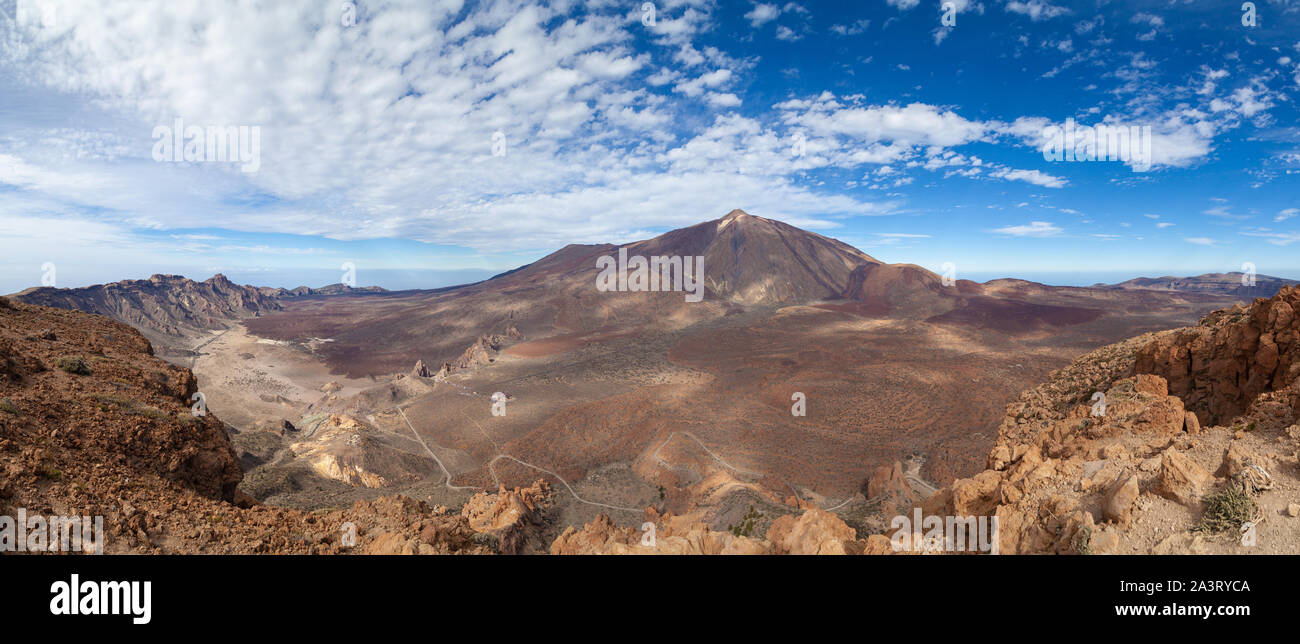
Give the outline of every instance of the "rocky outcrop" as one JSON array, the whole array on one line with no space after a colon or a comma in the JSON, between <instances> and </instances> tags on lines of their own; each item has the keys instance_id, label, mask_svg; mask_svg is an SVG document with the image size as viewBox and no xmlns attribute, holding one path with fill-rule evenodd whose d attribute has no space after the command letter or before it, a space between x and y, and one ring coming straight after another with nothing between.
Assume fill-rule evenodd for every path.
<instances>
[{"instance_id":1,"label":"rocky outcrop","mask_svg":"<svg viewBox=\"0 0 1300 644\"><path fill-rule=\"evenodd\" d=\"M1204 318L1200 325L1157 337L1137 352L1136 372L1160 375L1168 381L1170 392L1182 399L1197 416L1200 424L1228 424L1263 393L1284 389L1300 378L1300 328L1296 312L1300 305L1300 287L1290 286L1281 289L1274 298L1257 300L1249 306L1219 311ZM1300 403L1289 399L1291 415L1300 410Z\"/></svg>"},{"instance_id":2,"label":"rocky outcrop","mask_svg":"<svg viewBox=\"0 0 1300 644\"><path fill-rule=\"evenodd\" d=\"M690 517L658 514L653 508L647 508L641 530L616 525L603 513L581 528L569 527L551 544L551 554L859 554L868 548L868 543L857 540L855 531L832 513L817 509L810 509L799 515L786 515L774 520L763 539L712 530L705 524ZM879 550L882 544L878 540L870 542L871 546Z\"/></svg>"},{"instance_id":3,"label":"rocky outcrop","mask_svg":"<svg viewBox=\"0 0 1300 644\"><path fill-rule=\"evenodd\" d=\"M396 484L413 482L437 474L427 458L391 447L387 442L378 437L371 425L347 415L333 414L307 437L290 444L290 450L321 476L358 487L383 488Z\"/></svg>"},{"instance_id":4,"label":"rocky outcrop","mask_svg":"<svg viewBox=\"0 0 1300 644\"><path fill-rule=\"evenodd\" d=\"M442 379L453 373L490 364L495 361L497 354L508 344L519 340L523 337L512 324L503 333L480 335L476 341L464 350L460 356L454 360L443 364L438 373L433 376ZM421 360L417 365L417 369L423 365Z\"/></svg>"},{"instance_id":5,"label":"rocky outcrop","mask_svg":"<svg viewBox=\"0 0 1300 644\"><path fill-rule=\"evenodd\" d=\"M339 284L316 289L301 287L291 290L235 284L221 273L203 281L195 281L180 275L155 274L146 280L123 280L118 282L70 289L47 287L30 288L13 295L14 301L80 311L101 315L127 324L141 331L157 346L164 357L183 358L191 355L191 345L215 331L228 329L243 320L284 310L281 300L312 295L330 295L385 292L379 287L354 288Z\"/></svg>"},{"instance_id":6,"label":"rocky outcrop","mask_svg":"<svg viewBox=\"0 0 1300 644\"><path fill-rule=\"evenodd\" d=\"M909 483L902 463L897 460L891 465L882 465L877 467L868 479L865 489L866 499L879 504L879 512L886 517L894 516L906 511L925 498L918 495Z\"/></svg>"},{"instance_id":7,"label":"rocky outcrop","mask_svg":"<svg viewBox=\"0 0 1300 644\"><path fill-rule=\"evenodd\" d=\"M1205 493L1213 478L1206 470L1179 452L1173 450L1164 452L1161 456L1159 477L1156 488L1157 492L1185 505L1194 505Z\"/></svg>"},{"instance_id":8,"label":"rocky outcrop","mask_svg":"<svg viewBox=\"0 0 1300 644\"><path fill-rule=\"evenodd\" d=\"M1294 307L1300 304L1300 289L1288 286L1271 299L1209 315L1196 327L1142 336L1086 354L1009 405L985 471L942 489L920 505L925 515L998 517L1002 553L1235 552L1236 538L1217 538L1203 526L1224 525L1224 518L1204 524L1208 498L1232 488L1245 492L1262 511L1284 514L1290 499L1276 491L1297 489L1300 468L1295 467L1300 431L1290 432L1300 415L1300 380L1295 375L1300 356ZM1267 539L1270 552L1284 552L1294 546L1284 536ZM1247 509L1226 520L1230 528L1253 517ZM1163 526L1156 534L1142 528L1153 522ZM1278 526L1278 535L1293 534Z\"/></svg>"},{"instance_id":9,"label":"rocky outcrop","mask_svg":"<svg viewBox=\"0 0 1300 644\"><path fill-rule=\"evenodd\" d=\"M27 303L81 311L106 316L145 331L151 331L164 336L181 336L201 331L228 328L233 321L281 310L282 306L272 297L264 294L256 287L236 285L220 273L200 283L178 275L158 275L143 280L125 280L114 283L69 289L46 287L31 288L14 295L13 299Z\"/></svg>"},{"instance_id":10,"label":"rocky outcrop","mask_svg":"<svg viewBox=\"0 0 1300 644\"><path fill-rule=\"evenodd\" d=\"M491 536L496 542L498 551L511 554L545 552L545 546L540 536L544 520L544 513L553 503L550 485L545 480L538 480L530 487L507 490L503 485L496 494L481 492L473 496L462 508L461 513L476 532Z\"/></svg>"},{"instance_id":11,"label":"rocky outcrop","mask_svg":"<svg viewBox=\"0 0 1300 644\"><path fill-rule=\"evenodd\" d=\"M384 293L389 291L379 286L353 287L341 283L337 283L318 288L312 288L305 286L301 286L291 289L287 289L275 287L259 287L258 291L264 295L278 299L286 299L299 297L323 295L338 295L376 293Z\"/></svg>"},{"instance_id":12,"label":"rocky outcrop","mask_svg":"<svg viewBox=\"0 0 1300 644\"><path fill-rule=\"evenodd\" d=\"M777 518L771 525L767 533L767 539L774 553L781 554L812 555L817 554L847 554L851 546L845 546L856 539L856 532L836 516L826 511L814 508L806 511L797 517L793 515L787 515Z\"/></svg>"}]
</instances>

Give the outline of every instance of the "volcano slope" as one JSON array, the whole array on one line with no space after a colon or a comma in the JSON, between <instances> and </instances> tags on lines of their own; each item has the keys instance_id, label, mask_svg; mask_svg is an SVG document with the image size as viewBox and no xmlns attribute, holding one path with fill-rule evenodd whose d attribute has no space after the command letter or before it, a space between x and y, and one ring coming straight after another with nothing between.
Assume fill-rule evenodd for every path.
<instances>
[{"instance_id":1,"label":"volcano slope","mask_svg":"<svg viewBox=\"0 0 1300 644\"><path fill-rule=\"evenodd\" d=\"M618 255L618 245L569 246L533 264L478 284L435 292L393 293L281 302L285 310L245 321L250 336L307 348L338 376L375 379L375 387L355 395L328 394L295 409L294 425L315 424L331 415L350 418L381 447L429 457L442 497L426 491L436 502L453 502L480 488L525 485L539 476L553 483L565 523L586 522L607 511L615 521L636 522L648 502L678 514L693 512L714 528L736 523L752 504L770 518L807 506L861 514L869 478L876 469L911 457L921 492L979 471L1007 402L1082 352L1144 332L1181 326L1236 300L1212 294L1049 287L1019 280L944 283L938 276L917 266L884 264L846 244L737 210L724 217L622 247L631 255L704 257L704 301L690 303L682 292L615 292L597 290L598 257ZM265 488L257 493L291 503L293 491ZM505 415L493 415L492 394L506 395ZM798 393L805 398L806 416L792 414Z\"/></svg>"}]
</instances>

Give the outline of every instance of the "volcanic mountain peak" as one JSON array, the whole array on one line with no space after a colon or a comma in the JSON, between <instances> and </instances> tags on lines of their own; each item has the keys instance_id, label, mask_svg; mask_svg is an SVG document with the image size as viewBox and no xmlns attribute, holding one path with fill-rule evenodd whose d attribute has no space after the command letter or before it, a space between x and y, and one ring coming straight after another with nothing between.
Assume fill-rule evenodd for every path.
<instances>
[{"instance_id":1,"label":"volcanic mountain peak","mask_svg":"<svg viewBox=\"0 0 1300 644\"><path fill-rule=\"evenodd\" d=\"M667 232L654 238L625 245L629 253L651 256L704 256L704 276L709 294L743 304L786 304L840 297L850 284L849 275L857 266L882 263L845 243L774 220L752 215L736 208L722 218Z\"/></svg>"},{"instance_id":2,"label":"volcanic mountain peak","mask_svg":"<svg viewBox=\"0 0 1300 644\"><path fill-rule=\"evenodd\" d=\"M750 218L766 222L772 221L761 218L757 218L740 209L734 209L717 221L717 229L719 232L724 228L735 221Z\"/></svg>"}]
</instances>

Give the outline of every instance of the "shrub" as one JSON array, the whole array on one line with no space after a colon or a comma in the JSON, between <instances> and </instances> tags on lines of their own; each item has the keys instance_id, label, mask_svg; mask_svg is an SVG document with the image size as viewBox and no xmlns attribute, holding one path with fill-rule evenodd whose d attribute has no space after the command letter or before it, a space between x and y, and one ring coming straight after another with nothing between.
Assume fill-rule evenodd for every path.
<instances>
[{"instance_id":1,"label":"shrub","mask_svg":"<svg viewBox=\"0 0 1300 644\"><path fill-rule=\"evenodd\" d=\"M1215 533L1239 530L1244 523L1254 520L1258 513L1258 506L1252 497L1242 490L1232 486L1224 490L1206 497L1206 509L1200 524L1194 529L1197 531Z\"/></svg>"},{"instance_id":2,"label":"shrub","mask_svg":"<svg viewBox=\"0 0 1300 644\"><path fill-rule=\"evenodd\" d=\"M756 511L753 505L750 505L749 510L742 518L739 525L729 525L728 529L734 536L741 537L748 537L752 535L755 526L755 522L762 517L762 514Z\"/></svg>"},{"instance_id":3,"label":"shrub","mask_svg":"<svg viewBox=\"0 0 1300 644\"><path fill-rule=\"evenodd\" d=\"M60 369L71 374L84 375L90 374L90 370L85 361L79 357L71 357L65 356L57 359L56 364Z\"/></svg>"}]
</instances>

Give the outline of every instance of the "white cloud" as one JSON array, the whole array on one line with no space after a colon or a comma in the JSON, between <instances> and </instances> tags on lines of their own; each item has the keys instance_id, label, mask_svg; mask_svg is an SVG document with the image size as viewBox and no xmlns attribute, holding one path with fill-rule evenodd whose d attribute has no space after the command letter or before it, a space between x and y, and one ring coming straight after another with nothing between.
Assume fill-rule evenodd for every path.
<instances>
[{"instance_id":1,"label":"white cloud","mask_svg":"<svg viewBox=\"0 0 1300 644\"><path fill-rule=\"evenodd\" d=\"M1053 188L1060 188L1066 185L1067 181L1062 178L1046 174L1038 170L1024 170L1000 169L991 173L991 176L1010 180L1023 181L1036 185Z\"/></svg>"},{"instance_id":2,"label":"white cloud","mask_svg":"<svg viewBox=\"0 0 1300 644\"><path fill-rule=\"evenodd\" d=\"M1137 24L1145 24L1154 27L1162 27L1164 24L1164 19L1160 16L1144 12L1138 12L1131 17L1131 22Z\"/></svg>"},{"instance_id":3,"label":"white cloud","mask_svg":"<svg viewBox=\"0 0 1300 644\"><path fill-rule=\"evenodd\" d=\"M1274 219L1275 222L1282 222L1286 220L1300 215L1300 209L1294 208L1286 208L1288 209L1281 210Z\"/></svg>"},{"instance_id":4,"label":"white cloud","mask_svg":"<svg viewBox=\"0 0 1300 644\"><path fill-rule=\"evenodd\" d=\"M779 17L781 13L780 7L774 4L755 3L753 9L743 16L750 21L751 26L755 27L759 27Z\"/></svg>"},{"instance_id":5,"label":"white cloud","mask_svg":"<svg viewBox=\"0 0 1300 644\"><path fill-rule=\"evenodd\" d=\"M682 93L690 97L698 97L702 95L706 88L718 88L728 83L732 77L732 71L728 69L719 69L712 72L708 72L688 81L682 81L674 86L674 91Z\"/></svg>"},{"instance_id":6,"label":"white cloud","mask_svg":"<svg viewBox=\"0 0 1300 644\"><path fill-rule=\"evenodd\" d=\"M950 147L978 140L987 135L988 127L981 123L965 119L952 111L921 103L913 103L902 107L894 105L872 106L846 106L830 97L811 102L787 102L776 107L799 107L804 109L787 111L784 118L789 125L804 128L819 136L840 136L868 142L895 142L911 146L927 146Z\"/></svg>"},{"instance_id":7,"label":"white cloud","mask_svg":"<svg viewBox=\"0 0 1300 644\"><path fill-rule=\"evenodd\" d=\"M742 101L735 93L726 93L710 92L705 98L708 103L716 107L735 107L741 105Z\"/></svg>"},{"instance_id":8,"label":"white cloud","mask_svg":"<svg viewBox=\"0 0 1300 644\"><path fill-rule=\"evenodd\" d=\"M1004 4L1004 9L1009 12L1025 15L1034 21L1047 20L1070 12L1068 8L1052 5L1042 0L1030 0L1023 2L1015 0Z\"/></svg>"},{"instance_id":9,"label":"white cloud","mask_svg":"<svg viewBox=\"0 0 1300 644\"><path fill-rule=\"evenodd\" d=\"M1244 232L1240 234L1255 237L1265 238L1271 244L1281 246L1286 246L1300 241L1300 233L1292 232Z\"/></svg>"},{"instance_id":10,"label":"white cloud","mask_svg":"<svg viewBox=\"0 0 1300 644\"><path fill-rule=\"evenodd\" d=\"M895 7L901 11L907 11L913 9L919 4L920 0L886 0L887 4Z\"/></svg>"},{"instance_id":11,"label":"white cloud","mask_svg":"<svg viewBox=\"0 0 1300 644\"><path fill-rule=\"evenodd\" d=\"M861 34L866 31L870 24L870 19L860 19L851 24L840 24L832 25L831 30L834 33L841 36L849 36Z\"/></svg>"},{"instance_id":12,"label":"white cloud","mask_svg":"<svg viewBox=\"0 0 1300 644\"><path fill-rule=\"evenodd\" d=\"M1048 222L1034 221L1027 225L1008 226L990 231L999 234L1020 237L1051 237L1059 235L1063 230Z\"/></svg>"}]
</instances>

